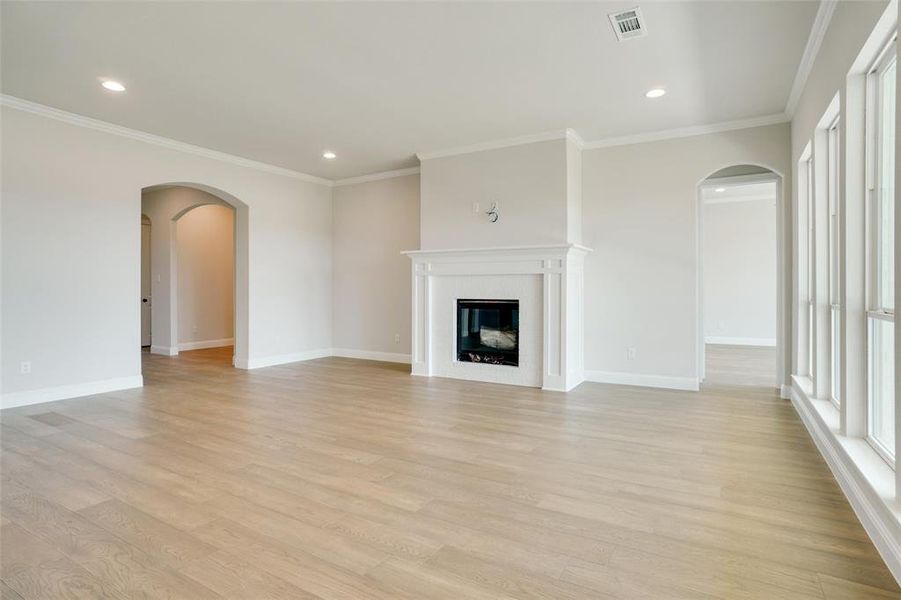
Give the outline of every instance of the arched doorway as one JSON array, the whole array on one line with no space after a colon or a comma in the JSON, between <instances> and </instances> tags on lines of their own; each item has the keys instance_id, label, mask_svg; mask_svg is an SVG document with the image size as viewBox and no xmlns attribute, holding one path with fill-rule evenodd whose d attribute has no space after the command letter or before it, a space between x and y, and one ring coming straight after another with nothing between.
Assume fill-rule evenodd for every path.
<instances>
[{"instance_id":1,"label":"arched doorway","mask_svg":"<svg viewBox=\"0 0 901 600\"><path fill-rule=\"evenodd\" d=\"M710 174L698 184L698 290L698 357L699 379L708 385L740 385L781 389L787 382L786 353L788 308L785 259L783 210L784 202L783 177L773 169L760 165L737 164L725 166Z\"/></svg>"},{"instance_id":2,"label":"arched doorway","mask_svg":"<svg viewBox=\"0 0 901 600\"><path fill-rule=\"evenodd\" d=\"M181 350L188 350L233 344L232 365L246 367L248 352L248 207L231 194L207 185L185 182L170 182L142 188L142 210L156 225L151 242L151 287L153 300L151 304L151 353L174 356ZM226 278L230 285L229 331L232 339L193 339L205 337L203 323L199 324L192 318L190 323L179 317L179 229L191 224L196 239L191 252L194 257L211 251L206 247L215 241L205 229L212 227L210 219L218 208L219 222L227 211L231 230L229 238L231 253L227 274L221 267L210 273L208 269L194 270L210 281L188 286L195 293L205 294L209 298L217 298L212 292L216 282L220 285ZM222 324L223 309L207 311L202 315L205 323ZM207 213L205 223L195 223L202 213ZM185 302L185 294L181 294L181 301ZM182 277L183 292L186 283Z\"/></svg>"}]
</instances>

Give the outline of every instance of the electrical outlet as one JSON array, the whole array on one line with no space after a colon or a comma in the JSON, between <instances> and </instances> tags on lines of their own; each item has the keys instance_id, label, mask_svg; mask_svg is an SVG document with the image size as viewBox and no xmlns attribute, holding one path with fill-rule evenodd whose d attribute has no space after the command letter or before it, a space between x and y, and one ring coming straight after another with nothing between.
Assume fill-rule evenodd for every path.
<instances>
[{"instance_id":1,"label":"electrical outlet","mask_svg":"<svg viewBox=\"0 0 901 600\"><path fill-rule=\"evenodd\" d=\"M193 328L193 332L196 333L197 333L199 329L197 325L194 325Z\"/></svg>"},{"instance_id":2,"label":"electrical outlet","mask_svg":"<svg viewBox=\"0 0 901 600\"><path fill-rule=\"evenodd\" d=\"M472 210L474 214L479 214L480 210L480 204L478 201L474 201L473 203L472 201Z\"/></svg>"},{"instance_id":3,"label":"electrical outlet","mask_svg":"<svg viewBox=\"0 0 901 600\"><path fill-rule=\"evenodd\" d=\"M400 343L400 334L398 333L397 332L394 336L394 342L396 343Z\"/></svg>"},{"instance_id":4,"label":"electrical outlet","mask_svg":"<svg viewBox=\"0 0 901 600\"><path fill-rule=\"evenodd\" d=\"M21 362L20 363L20 374L30 374L31 372L31 362L29 361L23 361Z\"/></svg>"},{"instance_id":5,"label":"electrical outlet","mask_svg":"<svg viewBox=\"0 0 901 600\"><path fill-rule=\"evenodd\" d=\"M630 348L627 348L627 359L632 360L636 358L637 353L636 348L632 347L628 347Z\"/></svg>"}]
</instances>

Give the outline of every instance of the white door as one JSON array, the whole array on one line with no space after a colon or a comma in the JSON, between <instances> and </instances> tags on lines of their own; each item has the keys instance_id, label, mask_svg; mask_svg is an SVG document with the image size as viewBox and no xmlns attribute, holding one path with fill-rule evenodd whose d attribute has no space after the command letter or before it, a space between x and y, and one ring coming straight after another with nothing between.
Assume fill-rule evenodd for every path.
<instances>
[{"instance_id":1,"label":"white door","mask_svg":"<svg viewBox=\"0 0 901 600\"><path fill-rule=\"evenodd\" d=\"M151 346L151 280L150 257L150 243L151 227L150 220L142 214L141 233L141 346Z\"/></svg>"}]
</instances>

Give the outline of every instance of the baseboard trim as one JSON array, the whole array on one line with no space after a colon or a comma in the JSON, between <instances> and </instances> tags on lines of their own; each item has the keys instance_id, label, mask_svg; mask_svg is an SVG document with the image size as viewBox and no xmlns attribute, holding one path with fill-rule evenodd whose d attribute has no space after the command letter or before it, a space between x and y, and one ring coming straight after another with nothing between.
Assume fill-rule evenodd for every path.
<instances>
[{"instance_id":1,"label":"baseboard trim","mask_svg":"<svg viewBox=\"0 0 901 600\"><path fill-rule=\"evenodd\" d=\"M790 400L791 398L791 385L782 384L779 389L781 399Z\"/></svg>"},{"instance_id":2,"label":"baseboard trim","mask_svg":"<svg viewBox=\"0 0 901 600\"><path fill-rule=\"evenodd\" d=\"M584 374L584 380L590 382L658 388L693 391L699 391L699 382L697 378L691 377L679 377L617 372L586 370Z\"/></svg>"},{"instance_id":3,"label":"baseboard trim","mask_svg":"<svg viewBox=\"0 0 901 600\"><path fill-rule=\"evenodd\" d=\"M275 355L266 357L243 359L235 359L235 367L248 370L310 360L332 356L331 349L315 349L306 351L281 355Z\"/></svg>"},{"instance_id":4,"label":"baseboard trim","mask_svg":"<svg viewBox=\"0 0 901 600\"><path fill-rule=\"evenodd\" d=\"M168 356L177 356L179 351L177 347L163 346L151 345L150 349L150 353L153 354Z\"/></svg>"},{"instance_id":5,"label":"baseboard trim","mask_svg":"<svg viewBox=\"0 0 901 600\"><path fill-rule=\"evenodd\" d=\"M412 363L410 354L350 349L337 348L332 350L332 356L347 358L385 362L408 364Z\"/></svg>"},{"instance_id":6,"label":"baseboard trim","mask_svg":"<svg viewBox=\"0 0 901 600\"><path fill-rule=\"evenodd\" d=\"M131 376L67 385L44 388L19 392L5 393L0 396L0 408L5 409L31 405L104 393L127 389L143 387L143 376Z\"/></svg>"},{"instance_id":7,"label":"baseboard trim","mask_svg":"<svg viewBox=\"0 0 901 600\"><path fill-rule=\"evenodd\" d=\"M186 351L230 346L234 345L234 338L225 338L221 339L218 339L188 342L179 343L178 348L179 351Z\"/></svg>"},{"instance_id":8,"label":"baseboard trim","mask_svg":"<svg viewBox=\"0 0 901 600\"><path fill-rule=\"evenodd\" d=\"M816 400L812 401L797 382L793 381L790 391L792 404L826 462L865 530L896 580L901 584L901 508L893 506L894 474L866 444L864 440L844 437L837 434L812 402L829 402ZM872 454L872 460L876 471L884 471L884 490L877 489L867 476L855 460L852 454L868 463L868 452Z\"/></svg>"},{"instance_id":9,"label":"baseboard trim","mask_svg":"<svg viewBox=\"0 0 901 600\"><path fill-rule=\"evenodd\" d=\"M760 338L738 337L710 336L705 336L705 343L715 345L757 346L768 347L774 347L778 344L775 338Z\"/></svg>"}]
</instances>

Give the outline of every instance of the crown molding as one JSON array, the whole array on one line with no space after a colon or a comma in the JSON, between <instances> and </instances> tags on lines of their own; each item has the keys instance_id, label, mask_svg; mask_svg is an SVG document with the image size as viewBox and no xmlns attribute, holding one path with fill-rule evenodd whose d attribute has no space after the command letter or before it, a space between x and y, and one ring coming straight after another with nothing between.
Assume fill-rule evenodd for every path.
<instances>
[{"instance_id":1,"label":"crown molding","mask_svg":"<svg viewBox=\"0 0 901 600\"><path fill-rule=\"evenodd\" d=\"M344 186L399 177L420 174L420 167L412 167L401 169L374 173L337 180L333 182L333 186Z\"/></svg>"},{"instance_id":2,"label":"crown molding","mask_svg":"<svg viewBox=\"0 0 901 600\"><path fill-rule=\"evenodd\" d=\"M349 185L420 173L420 167L414 167L370 174L335 180L328 179L194 145L65 111L5 94L0 94L0 105L86 128L92 129L240 166L330 187ZM785 112L771 115L712 124L658 131L626 136L601 139L585 142L574 129L566 129L527 135L435 151L415 154L420 161L443 157L561 139L569 140L580 150L587 150L708 134L733 130L764 126L787 122L791 119Z\"/></svg>"},{"instance_id":3,"label":"crown molding","mask_svg":"<svg viewBox=\"0 0 901 600\"><path fill-rule=\"evenodd\" d=\"M285 176L304 181L332 187L333 183L331 180L257 161L198 146L80 115L5 94L0 94L0 105L74 125L104 132L167 148L269 173Z\"/></svg>"},{"instance_id":4,"label":"crown molding","mask_svg":"<svg viewBox=\"0 0 901 600\"><path fill-rule=\"evenodd\" d=\"M786 105L785 112L789 117L793 115L801 96L834 12L839 0L821 0L805 47L796 73Z\"/></svg>"},{"instance_id":5,"label":"crown molding","mask_svg":"<svg viewBox=\"0 0 901 600\"><path fill-rule=\"evenodd\" d=\"M585 150L595 149L634 144L701 135L785 123L791 120L784 112L770 115L711 124L671 129L626 136L608 138L585 142L583 146Z\"/></svg>"},{"instance_id":6,"label":"crown molding","mask_svg":"<svg viewBox=\"0 0 901 600\"><path fill-rule=\"evenodd\" d=\"M584 149L585 142L579 134L574 130L569 128L565 130L565 137L576 145L579 150Z\"/></svg>"},{"instance_id":7,"label":"crown molding","mask_svg":"<svg viewBox=\"0 0 901 600\"><path fill-rule=\"evenodd\" d=\"M495 140L464 146L455 147L427 152L419 152L415 155L421 161L457 155L516 146L546 141L568 139L572 141L581 148L583 143L581 138L573 129L566 129Z\"/></svg>"}]
</instances>

